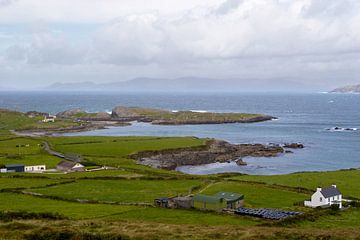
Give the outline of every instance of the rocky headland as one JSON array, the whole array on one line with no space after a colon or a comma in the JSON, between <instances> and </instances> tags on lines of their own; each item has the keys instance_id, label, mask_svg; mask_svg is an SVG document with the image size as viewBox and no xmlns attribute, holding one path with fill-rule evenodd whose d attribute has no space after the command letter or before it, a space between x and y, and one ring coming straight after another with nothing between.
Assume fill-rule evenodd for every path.
<instances>
[{"instance_id":1,"label":"rocky headland","mask_svg":"<svg viewBox=\"0 0 360 240\"><path fill-rule=\"evenodd\" d=\"M356 85L350 85L337 88L331 91L331 93L360 93L360 84Z\"/></svg>"},{"instance_id":2,"label":"rocky headland","mask_svg":"<svg viewBox=\"0 0 360 240\"><path fill-rule=\"evenodd\" d=\"M178 167L188 165L199 165L220 162L227 162L234 161L239 165L248 165L242 158L247 157L275 157L282 153L286 153L286 148L303 148L304 146L299 143L283 144L285 145L271 144L267 145L261 144L232 144L225 141L212 139L208 141L206 145L200 147L158 151L146 151L131 155L130 157L136 160L138 164L146 165L152 167L170 170L174 170Z\"/></svg>"}]
</instances>

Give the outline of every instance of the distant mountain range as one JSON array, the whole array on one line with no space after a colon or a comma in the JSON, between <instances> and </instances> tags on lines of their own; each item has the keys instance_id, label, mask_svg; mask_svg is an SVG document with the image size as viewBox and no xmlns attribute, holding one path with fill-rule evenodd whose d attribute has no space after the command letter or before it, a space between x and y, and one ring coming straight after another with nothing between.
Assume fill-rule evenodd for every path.
<instances>
[{"instance_id":1,"label":"distant mountain range","mask_svg":"<svg viewBox=\"0 0 360 240\"><path fill-rule=\"evenodd\" d=\"M360 84L356 85L350 85L337 88L331 91L333 93L360 93Z\"/></svg>"},{"instance_id":2,"label":"distant mountain range","mask_svg":"<svg viewBox=\"0 0 360 240\"><path fill-rule=\"evenodd\" d=\"M164 78L137 78L127 81L123 81L107 83L81 82L75 83L55 83L45 88L44 90L53 91L109 91L132 92L166 92L170 91L175 92L212 92L216 91L231 92L260 91L310 91L309 87L301 83L294 81L274 79L261 80L255 79L249 79L245 80L241 79L217 79L209 78L187 77L168 79Z\"/></svg>"}]
</instances>

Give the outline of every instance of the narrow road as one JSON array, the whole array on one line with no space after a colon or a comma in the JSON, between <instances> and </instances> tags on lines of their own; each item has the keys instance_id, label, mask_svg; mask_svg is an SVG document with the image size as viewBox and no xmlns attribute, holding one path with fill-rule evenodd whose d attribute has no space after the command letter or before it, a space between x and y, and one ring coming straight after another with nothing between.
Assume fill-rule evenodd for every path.
<instances>
[{"instance_id":1,"label":"narrow road","mask_svg":"<svg viewBox=\"0 0 360 240\"><path fill-rule=\"evenodd\" d=\"M65 156L63 154L52 150L49 145L48 142L44 141L44 150L51 155L61 158L65 158Z\"/></svg>"}]
</instances>

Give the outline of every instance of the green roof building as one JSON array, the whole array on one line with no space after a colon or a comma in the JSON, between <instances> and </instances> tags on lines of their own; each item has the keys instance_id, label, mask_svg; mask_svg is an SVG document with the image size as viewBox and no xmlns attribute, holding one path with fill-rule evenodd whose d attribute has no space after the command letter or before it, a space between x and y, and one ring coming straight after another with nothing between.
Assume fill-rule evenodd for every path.
<instances>
[{"instance_id":1,"label":"green roof building","mask_svg":"<svg viewBox=\"0 0 360 240\"><path fill-rule=\"evenodd\" d=\"M209 195L198 194L193 197L192 202L192 206L195 208L206 210L211 210L220 211L225 208L233 209L236 208L243 206L244 200L244 196L245 195L236 193L228 192L219 192L216 194L211 196Z\"/></svg>"}]
</instances>

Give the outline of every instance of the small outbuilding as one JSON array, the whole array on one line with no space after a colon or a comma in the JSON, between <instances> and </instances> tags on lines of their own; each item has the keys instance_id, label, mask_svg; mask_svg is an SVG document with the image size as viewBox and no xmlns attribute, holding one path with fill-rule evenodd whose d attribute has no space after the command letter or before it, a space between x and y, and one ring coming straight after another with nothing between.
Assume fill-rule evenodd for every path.
<instances>
[{"instance_id":1,"label":"small outbuilding","mask_svg":"<svg viewBox=\"0 0 360 240\"><path fill-rule=\"evenodd\" d=\"M156 207L160 207L167 208L169 207L169 198L165 197L162 197L154 199L154 204Z\"/></svg>"},{"instance_id":2,"label":"small outbuilding","mask_svg":"<svg viewBox=\"0 0 360 240\"><path fill-rule=\"evenodd\" d=\"M59 163L58 164L56 168L58 171L67 172L81 172L85 171L85 169L84 165L80 164L81 163L72 162L64 160Z\"/></svg>"},{"instance_id":3,"label":"small outbuilding","mask_svg":"<svg viewBox=\"0 0 360 240\"><path fill-rule=\"evenodd\" d=\"M316 208L317 207L328 207L332 205L337 204L341 209L342 207L342 195L340 191L338 189L336 185L332 185L332 186L325 188L318 187L315 193L311 196L311 200L309 201L304 201L304 205L308 207Z\"/></svg>"},{"instance_id":4,"label":"small outbuilding","mask_svg":"<svg viewBox=\"0 0 360 240\"><path fill-rule=\"evenodd\" d=\"M9 165L5 165L5 167L7 170L7 172L24 172L25 168L25 165L21 164L7 164Z\"/></svg>"},{"instance_id":5,"label":"small outbuilding","mask_svg":"<svg viewBox=\"0 0 360 240\"><path fill-rule=\"evenodd\" d=\"M183 196L180 196L172 198L169 199L170 207L177 208L181 208L190 209L192 206L192 197L187 196L181 197Z\"/></svg>"}]
</instances>

